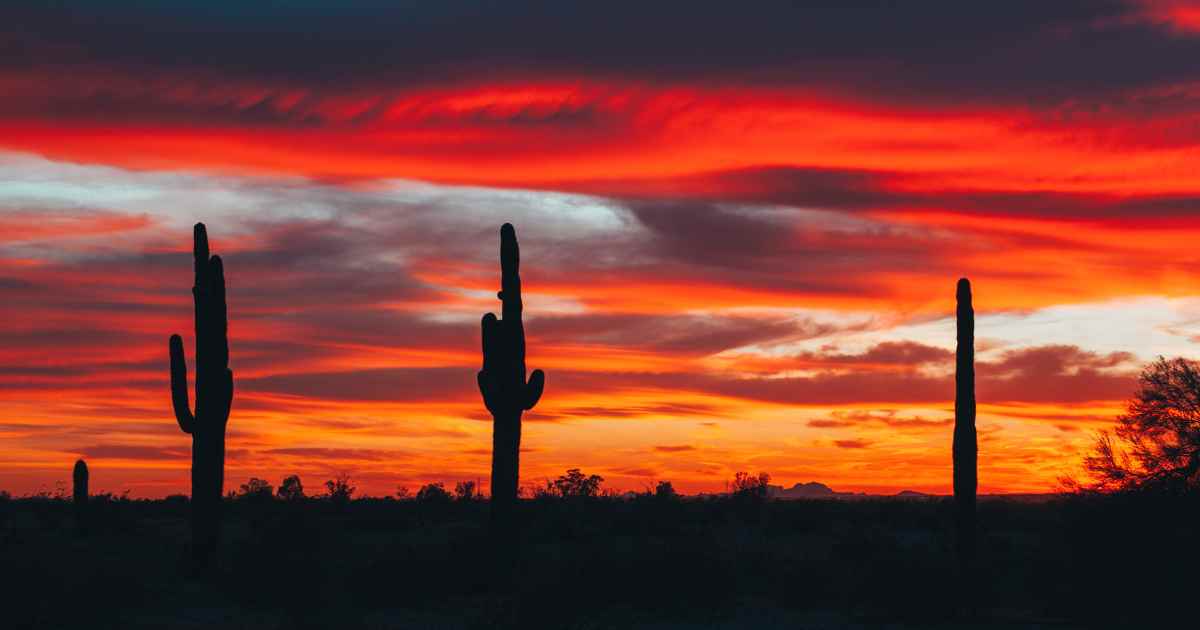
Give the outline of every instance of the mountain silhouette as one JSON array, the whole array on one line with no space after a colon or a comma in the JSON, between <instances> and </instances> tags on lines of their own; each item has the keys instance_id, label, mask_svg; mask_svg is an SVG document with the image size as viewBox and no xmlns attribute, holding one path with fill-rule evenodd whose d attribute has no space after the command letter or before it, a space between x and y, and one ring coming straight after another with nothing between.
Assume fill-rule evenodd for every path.
<instances>
[{"instance_id":1,"label":"mountain silhouette","mask_svg":"<svg viewBox=\"0 0 1200 630\"><path fill-rule=\"evenodd\" d=\"M796 483L790 488L783 488L782 486L772 485L768 485L768 495L772 498L792 499L795 498L831 498L841 493L837 493L828 486L822 483L814 481L804 483Z\"/></svg>"}]
</instances>

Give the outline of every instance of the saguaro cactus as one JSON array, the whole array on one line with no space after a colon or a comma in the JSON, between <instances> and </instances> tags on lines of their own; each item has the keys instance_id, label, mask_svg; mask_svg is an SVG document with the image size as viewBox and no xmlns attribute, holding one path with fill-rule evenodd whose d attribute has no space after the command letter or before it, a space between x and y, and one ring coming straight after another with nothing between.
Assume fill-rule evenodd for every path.
<instances>
[{"instance_id":1,"label":"saguaro cactus","mask_svg":"<svg viewBox=\"0 0 1200 630\"><path fill-rule=\"evenodd\" d=\"M193 558L197 568L202 568L210 559L219 539L226 423L230 412L233 390L233 376L228 364L227 318L223 267L219 256L210 256L205 226L198 222L194 228L195 280L193 290L195 313L195 329L196 401L194 414L189 403L186 362L181 337L177 334L170 337L171 389L175 416L182 431L192 436L192 512Z\"/></svg>"},{"instance_id":2,"label":"saguaro cactus","mask_svg":"<svg viewBox=\"0 0 1200 630\"><path fill-rule=\"evenodd\" d=\"M87 526L86 514L89 492L88 487L89 475L88 468L84 460L80 459L75 462L73 473L73 503L77 529L81 532L86 532Z\"/></svg>"},{"instance_id":3,"label":"saguaro cactus","mask_svg":"<svg viewBox=\"0 0 1200 630\"><path fill-rule=\"evenodd\" d=\"M500 229L501 289L497 296L502 302L502 320L490 312L482 317L482 338L483 366L477 376L479 388L486 406L493 417L493 450L491 484L491 515L493 532L503 537L512 533L512 518L516 503L519 477L519 455L522 414L538 402L544 388L544 372L535 369L526 381L525 340L522 318L522 302L519 272L519 249L513 225L505 223ZM513 544L511 539L500 544Z\"/></svg>"},{"instance_id":4,"label":"saguaro cactus","mask_svg":"<svg viewBox=\"0 0 1200 630\"><path fill-rule=\"evenodd\" d=\"M963 576L960 583L969 595L974 591L969 584L974 566L976 525L977 462L976 411L974 358L974 315L970 282L965 277L957 283L957 326L955 424L953 442L953 480L956 521L956 542L959 561Z\"/></svg>"}]
</instances>

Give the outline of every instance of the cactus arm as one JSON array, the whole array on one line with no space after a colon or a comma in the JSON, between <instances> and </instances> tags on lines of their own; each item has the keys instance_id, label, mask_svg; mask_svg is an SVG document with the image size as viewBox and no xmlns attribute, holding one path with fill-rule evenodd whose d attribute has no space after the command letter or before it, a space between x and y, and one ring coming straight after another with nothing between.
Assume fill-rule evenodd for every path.
<instances>
[{"instance_id":1,"label":"cactus arm","mask_svg":"<svg viewBox=\"0 0 1200 630\"><path fill-rule=\"evenodd\" d=\"M177 335L172 335L169 343L172 401L176 419L182 431L187 434L192 434L194 425L194 417L191 411L189 400L187 369L181 337Z\"/></svg>"},{"instance_id":2,"label":"cactus arm","mask_svg":"<svg viewBox=\"0 0 1200 630\"><path fill-rule=\"evenodd\" d=\"M477 376L478 385L486 406L490 412L496 413L500 408L499 395L495 378L498 370L495 364L500 353L497 346L500 342L500 323L494 314L488 313L481 319L481 329L483 360L483 365Z\"/></svg>"},{"instance_id":3,"label":"cactus arm","mask_svg":"<svg viewBox=\"0 0 1200 630\"><path fill-rule=\"evenodd\" d=\"M225 290L225 280L223 270L223 264L220 256L212 256L209 265L210 324L216 341L217 356L213 357L217 366L227 367L229 358L227 308Z\"/></svg>"},{"instance_id":4,"label":"cactus arm","mask_svg":"<svg viewBox=\"0 0 1200 630\"><path fill-rule=\"evenodd\" d=\"M486 313L481 320L481 329L483 360L483 369L490 373L498 369L497 360L501 353L500 343L501 345L502 328L501 324L493 313Z\"/></svg>"},{"instance_id":5,"label":"cactus arm","mask_svg":"<svg viewBox=\"0 0 1200 630\"><path fill-rule=\"evenodd\" d=\"M480 393L485 402L485 406L490 412L495 413L495 411L489 401L491 395L491 391L486 371L481 369L481 370L477 372L477 382Z\"/></svg>"},{"instance_id":6,"label":"cactus arm","mask_svg":"<svg viewBox=\"0 0 1200 630\"><path fill-rule=\"evenodd\" d=\"M208 324L210 328L210 337L215 356L208 357L214 367L214 377L218 378L215 405L215 419L223 424L228 421L232 400L232 372L228 367L229 358L227 308L225 292L225 282L222 259L218 256L211 256L208 277L209 284Z\"/></svg>"},{"instance_id":7,"label":"cactus arm","mask_svg":"<svg viewBox=\"0 0 1200 630\"><path fill-rule=\"evenodd\" d=\"M525 400L523 405L523 409L530 410L536 405L542 394L544 387L545 376L542 370L536 368L531 374L525 390Z\"/></svg>"}]
</instances>

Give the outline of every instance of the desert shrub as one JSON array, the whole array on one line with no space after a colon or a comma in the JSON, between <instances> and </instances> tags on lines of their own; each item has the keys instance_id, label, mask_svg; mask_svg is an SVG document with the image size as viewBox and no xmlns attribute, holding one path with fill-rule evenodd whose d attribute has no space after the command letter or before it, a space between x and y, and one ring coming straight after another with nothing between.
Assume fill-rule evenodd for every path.
<instances>
[{"instance_id":1,"label":"desert shrub","mask_svg":"<svg viewBox=\"0 0 1200 630\"><path fill-rule=\"evenodd\" d=\"M444 504L448 503L452 500L452 496L445 488L443 483L439 482L425 484L417 491L416 500L420 503L429 505L432 504Z\"/></svg>"},{"instance_id":2,"label":"desert shrub","mask_svg":"<svg viewBox=\"0 0 1200 630\"><path fill-rule=\"evenodd\" d=\"M454 495L455 500L462 502L478 501L483 499L483 495L479 492L476 481L464 481L456 483Z\"/></svg>"},{"instance_id":3,"label":"desert shrub","mask_svg":"<svg viewBox=\"0 0 1200 630\"><path fill-rule=\"evenodd\" d=\"M600 495L603 477L596 475L586 475L578 469L569 469L566 473L552 482L554 493L558 496L564 498L592 498Z\"/></svg>"},{"instance_id":4,"label":"desert shrub","mask_svg":"<svg viewBox=\"0 0 1200 630\"><path fill-rule=\"evenodd\" d=\"M343 473L334 478L325 482L327 491L326 498L332 503L336 505L345 505L351 500L357 488L351 484L351 481L348 475Z\"/></svg>"},{"instance_id":5,"label":"desert shrub","mask_svg":"<svg viewBox=\"0 0 1200 630\"><path fill-rule=\"evenodd\" d=\"M270 483L264 480L252 476L248 481L240 486L236 496L239 500L260 502L265 501L270 501L274 495L273 489Z\"/></svg>"},{"instance_id":6,"label":"desert shrub","mask_svg":"<svg viewBox=\"0 0 1200 630\"><path fill-rule=\"evenodd\" d=\"M659 481L656 485L654 491L654 497L660 500L676 500L680 497L670 481Z\"/></svg>"},{"instance_id":7,"label":"desert shrub","mask_svg":"<svg viewBox=\"0 0 1200 630\"><path fill-rule=\"evenodd\" d=\"M730 495L738 499L744 500L761 501L767 499L769 495L769 485L770 475L761 471L757 476L744 472L737 472L734 479L729 484Z\"/></svg>"},{"instance_id":8,"label":"desert shrub","mask_svg":"<svg viewBox=\"0 0 1200 630\"><path fill-rule=\"evenodd\" d=\"M301 479L296 475L291 475L284 478L279 487L276 495L279 499L287 501L293 501L305 499L305 495Z\"/></svg>"}]
</instances>

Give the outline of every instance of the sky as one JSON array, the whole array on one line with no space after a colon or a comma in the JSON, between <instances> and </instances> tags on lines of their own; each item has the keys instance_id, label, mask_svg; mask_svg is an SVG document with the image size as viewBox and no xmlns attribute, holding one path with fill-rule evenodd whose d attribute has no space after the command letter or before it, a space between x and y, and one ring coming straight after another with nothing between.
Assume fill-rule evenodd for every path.
<instances>
[{"instance_id":1,"label":"sky","mask_svg":"<svg viewBox=\"0 0 1200 630\"><path fill-rule=\"evenodd\" d=\"M735 12L722 2L260 2L182 2L4 3L0 24L0 487L18 495L57 488L80 456L89 462L92 489L150 498L189 491L190 437L180 432L170 409L167 338L178 331L192 351L191 226L202 220L226 270L235 397L228 427L226 487L298 473L311 493L337 473L349 474L362 493L380 496L434 481L488 480L491 424L476 387L480 315L499 310L498 228L512 221L520 239L529 367L547 371L545 395L523 424L521 482L536 484L577 466L617 490L641 490L667 479L683 492L721 491L737 471L767 472L778 485L818 480L844 492L951 491L955 282L970 277L976 305L980 492L1052 492L1133 393L1139 368L1159 355L1200 358L1200 253L1200 3L1163 1L757 3Z\"/></svg>"}]
</instances>

